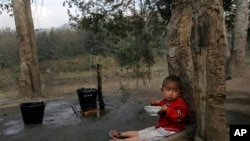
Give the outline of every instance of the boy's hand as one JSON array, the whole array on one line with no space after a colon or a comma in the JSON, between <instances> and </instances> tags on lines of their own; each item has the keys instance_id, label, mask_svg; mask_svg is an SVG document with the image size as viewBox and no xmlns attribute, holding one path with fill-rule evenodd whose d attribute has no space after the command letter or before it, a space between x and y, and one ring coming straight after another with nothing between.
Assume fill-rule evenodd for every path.
<instances>
[{"instance_id":1,"label":"boy's hand","mask_svg":"<svg viewBox=\"0 0 250 141\"><path fill-rule=\"evenodd\" d=\"M157 99L153 97L152 99L151 97L150 104L153 105L157 104Z\"/></svg>"},{"instance_id":2,"label":"boy's hand","mask_svg":"<svg viewBox=\"0 0 250 141\"><path fill-rule=\"evenodd\" d=\"M165 113L166 112L168 107L165 105L163 105L161 109L158 113L159 114Z\"/></svg>"},{"instance_id":3,"label":"boy's hand","mask_svg":"<svg viewBox=\"0 0 250 141\"><path fill-rule=\"evenodd\" d=\"M161 109L162 111L166 112L168 107L167 105L163 105Z\"/></svg>"}]
</instances>

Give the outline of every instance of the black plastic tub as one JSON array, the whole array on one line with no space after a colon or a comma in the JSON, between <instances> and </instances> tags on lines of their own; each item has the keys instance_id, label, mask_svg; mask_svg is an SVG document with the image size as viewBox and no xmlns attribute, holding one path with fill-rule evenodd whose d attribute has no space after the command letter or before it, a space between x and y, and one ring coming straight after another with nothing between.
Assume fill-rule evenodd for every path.
<instances>
[{"instance_id":1,"label":"black plastic tub","mask_svg":"<svg viewBox=\"0 0 250 141\"><path fill-rule=\"evenodd\" d=\"M93 88L82 88L77 90L78 97L80 104L81 110L84 112L89 110L93 110L97 108L97 102L96 104L97 94L97 89Z\"/></svg>"},{"instance_id":2,"label":"black plastic tub","mask_svg":"<svg viewBox=\"0 0 250 141\"><path fill-rule=\"evenodd\" d=\"M26 102L28 103L24 103L20 104L21 114L22 114L23 122L26 124L37 124L42 123L44 114L45 104L44 102Z\"/></svg>"}]
</instances>

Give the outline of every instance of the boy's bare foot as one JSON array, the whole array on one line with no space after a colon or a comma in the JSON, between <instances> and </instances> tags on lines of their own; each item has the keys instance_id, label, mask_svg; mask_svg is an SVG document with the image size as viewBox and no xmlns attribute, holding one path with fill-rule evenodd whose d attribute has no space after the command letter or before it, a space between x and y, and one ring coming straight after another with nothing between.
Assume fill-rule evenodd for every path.
<instances>
[{"instance_id":1,"label":"boy's bare foot","mask_svg":"<svg viewBox=\"0 0 250 141\"><path fill-rule=\"evenodd\" d=\"M119 132L115 130L111 130L109 133L109 135L112 139L113 137L112 141L116 141L117 138L120 138L120 132Z\"/></svg>"}]
</instances>

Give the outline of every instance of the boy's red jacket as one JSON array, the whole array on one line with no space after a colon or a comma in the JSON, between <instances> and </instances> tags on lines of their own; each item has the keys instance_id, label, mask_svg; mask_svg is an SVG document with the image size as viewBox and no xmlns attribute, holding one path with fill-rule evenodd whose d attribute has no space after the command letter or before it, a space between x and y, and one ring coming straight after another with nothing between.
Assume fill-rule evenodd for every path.
<instances>
[{"instance_id":1,"label":"boy's red jacket","mask_svg":"<svg viewBox=\"0 0 250 141\"><path fill-rule=\"evenodd\" d=\"M157 124L156 124L155 128L161 127L167 130L171 131L175 131L177 132L182 130L185 128L184 125L186 120L188 116L188 108L186 104L182 98L180 97L179 96L176 100L169 102L168 101L164 99L160 101L160 103L155 106L163 106L165 103L168 107L167 108L167 112L161 114Z\"/></svg>"}]
</instances>

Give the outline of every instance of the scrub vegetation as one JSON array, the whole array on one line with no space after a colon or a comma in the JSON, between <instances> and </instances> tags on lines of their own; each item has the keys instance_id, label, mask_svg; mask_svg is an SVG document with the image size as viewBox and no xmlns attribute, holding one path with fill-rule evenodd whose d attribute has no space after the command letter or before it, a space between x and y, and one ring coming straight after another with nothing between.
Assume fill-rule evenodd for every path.
<instances>
[{"instance_id":1,"label":"scrub vegetation","mask_svg":"<svg viewBox=\"0 0 250 141\"><path fill-rule=\"evenodd\" d=\"M118 52L116 47L105 44L104 40L101 41L96 39L99 35L89 32L76 30L69 28L60 28L62 29L40 30L42 29L36 31L36 35L40 70L42 83L42 90L46 97L62 93L74 93L77 88L84 87L96 87L97 83L96 76L96 63L100 64L102 69L103 89L105 91L118 91L121 89L127 89L143 87L148 87L155 84L154 81L163 76L167 75L167 67L165 54L166 54L164 39L161 39L159 46L151 49L152 51L152 56L149 56L151 60L152 64L148 65L145 62L146 55L142 57L142 53L138 50L136 52L130 43L141 48L140 43L132 43L128 41L123 44L119 43L120 49ZM0 31L0 79L0 97L10 97L14 98L18 96L18 82L19 72L18 49L16 41L15 32L7 28ZM139 58L132 61L131 57Z\"/></svg>"}]
</instances>

